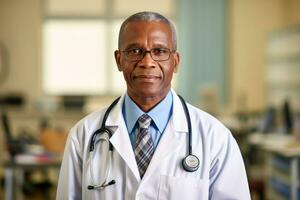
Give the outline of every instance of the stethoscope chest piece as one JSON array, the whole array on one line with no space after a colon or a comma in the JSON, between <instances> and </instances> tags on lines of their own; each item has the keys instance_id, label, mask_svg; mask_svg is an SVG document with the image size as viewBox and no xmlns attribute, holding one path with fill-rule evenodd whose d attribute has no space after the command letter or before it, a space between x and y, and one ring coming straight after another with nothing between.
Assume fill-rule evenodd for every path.
<instances>
[{"instance_id":1,"label":"stethoscope chest piece","mask_svg":"<svg viewBox=\"0 0 300 200\"><path fill-rule=\"evenodd\" d=\"M198 160L197 156L191 154L187 156L182 160L182 165L184 169L185 170L189 172L193 172L197 170L199 167L199 158Z\"/></svg>"}]
</instances>

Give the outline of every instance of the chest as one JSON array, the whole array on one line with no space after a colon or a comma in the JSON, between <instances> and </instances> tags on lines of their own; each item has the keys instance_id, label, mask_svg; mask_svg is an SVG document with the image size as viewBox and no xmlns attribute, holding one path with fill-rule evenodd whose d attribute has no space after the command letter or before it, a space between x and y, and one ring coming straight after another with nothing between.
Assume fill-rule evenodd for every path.
<instances>
[{"instance_id":1,"label":"chest","mask_svg":"<svg viewBox=\"0 0 300 200\"><path fill-rule=\"evenodd\" d=\"M97 154L94 155L93 159L85 158L86 165L83 166L83 181L82 188L85 197L89 196L93 199L184 199L208 199L208 191L209 185L208 181L209 171L209 158L208 153L204 148L200 137L194 137L193 144L194 154L196 154L200 161L199 169L195 172L188 172L184 170L181 164L183 158L187 155L188 143L188 134L181 132L175 132L172 123L169 123L157 146L151 161L142 180L139 177L135 159L129 136L125 129L121 128L115 132L116 137L112 142L114 146L113 152L109 155L110 159L109 164L105 149L105 145L97 144ZM109 186L102 190L91 191L86 189L87 185L91 184L91 180L95 184L105 181L104 179L117 181L114 185Z\"/></svg>"}]
</instances>

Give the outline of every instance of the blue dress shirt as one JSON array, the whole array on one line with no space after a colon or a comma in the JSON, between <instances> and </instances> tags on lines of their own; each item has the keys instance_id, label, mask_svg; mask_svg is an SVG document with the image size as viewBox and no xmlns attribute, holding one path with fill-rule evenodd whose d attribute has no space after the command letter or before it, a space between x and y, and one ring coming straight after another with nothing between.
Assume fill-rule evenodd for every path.
<instances>
[{"instance_id":1,"label":"blue dress shirt","mask_svg":"<svg viewBox=\"0 0 300 200\"><path fill-rule=\"evenodd\" d=\"M148 112L145 114L148 114L152 119L149 129L152 139L154 143L154 147L155 149L157 145L161 137L161 136L165 129L171 116L173 103L173 99L171 91L169 91L169 92L165 98L158 104ZM138 131L138 123L137 121L139 117L145 113L138 107L130 97L126 93L123 105L122 111L125 121L131 142L133 148L135 148L135 144Z\"/></svg>"}]
</instances>

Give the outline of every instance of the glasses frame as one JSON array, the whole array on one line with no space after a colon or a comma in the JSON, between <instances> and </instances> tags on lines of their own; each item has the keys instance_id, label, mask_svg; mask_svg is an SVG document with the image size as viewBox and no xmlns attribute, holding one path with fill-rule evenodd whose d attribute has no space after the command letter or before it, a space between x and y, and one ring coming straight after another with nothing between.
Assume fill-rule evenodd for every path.
<instances>
[{"instance_id":1,"label":"glasses frame","mask_svg":"<svg viewBox=\"0 0 300 200\"><path fill-rule=\"evenodd\" d=\"M151 58L155 61L159 62L161 61L165 61L170 59L170 56L171 54L176 52L176 50L172 50L167 48L153 48L149 50L145 50L141 48L130 48L132 49L124 50L120 50L120 52L125 53L125 55L124 53L126 59L130 61L140 61L144 58L147 53L149 53ZM168 50L169 53L168 58L164 59L160 60L162 59L154 59L152 54L151 52L156 49L161 49ZM130 59L126 53L127 53L132 50L134 49L138 49L142 50L142 54L140 55L143 56L139 59Z\"/></svg>"}]
</instances>

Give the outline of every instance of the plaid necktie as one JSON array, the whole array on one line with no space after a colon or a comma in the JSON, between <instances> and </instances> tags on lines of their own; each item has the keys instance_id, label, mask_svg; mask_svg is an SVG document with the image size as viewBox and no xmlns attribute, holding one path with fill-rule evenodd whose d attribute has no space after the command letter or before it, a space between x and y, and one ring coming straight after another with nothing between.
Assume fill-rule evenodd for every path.
<instances>
[{"instance_id":1,"label":"plaid necktie","mask_svg":"<svg viewBox=\"0 0 300 200\"><path fill-rule=\"evenodd\" d=\"M138 119L139 127L139 131L137 135L137 138L135 148L135 155L137 163L141 178L142 178L150 162L154 152L154 144L151 136L149 131L149 127L151 122L151 118L146 114L144 114Z\"/></svg>"}]
</instances>

